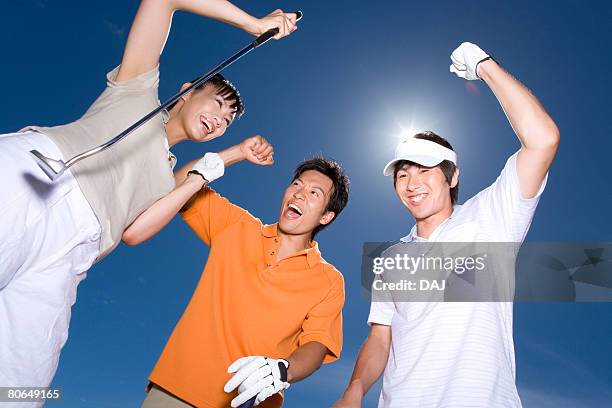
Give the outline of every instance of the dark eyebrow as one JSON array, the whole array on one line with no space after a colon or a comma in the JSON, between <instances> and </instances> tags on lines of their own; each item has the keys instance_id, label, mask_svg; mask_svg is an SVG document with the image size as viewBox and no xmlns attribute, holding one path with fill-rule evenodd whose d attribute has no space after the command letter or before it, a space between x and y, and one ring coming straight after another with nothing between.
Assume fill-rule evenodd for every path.
<instances>
[{"instance_id":1,"label":"dark eyebrow","mask_svg":"<svg viewBox=\"0 0 612 408\"><path fill-rule=\"evenodd\" d=\"M311 188L320 190L323 196L325 196L325 192L324 191L321 187L317 186L314 186Z\"/></svg>"},{"instance_id":2,"label":"dark eyebrow","mask_svg":"<svg viewBox=\"0 0 612 408\"><path fill-rule=\"evenodd\" d=\"M409 168L413 166L408 164L407 164L403 164L397 171L397 173L402 172L408 172Z\"/></svg>"},{"instance_id":3,"label":"dark eyebrow","mask_svg":"<svg viewBox=\"0 0 612 408\"><path fill-rule=\"evenodd\" d=\"M409 164L408 163L403 165L396 171L398 172L404 170L402 171L407 171L409 168L414 167L418 168L419 169L431 169L435 167L436 166L430 167L424 166L417 163Z\"/></svg>"}]
</instances>

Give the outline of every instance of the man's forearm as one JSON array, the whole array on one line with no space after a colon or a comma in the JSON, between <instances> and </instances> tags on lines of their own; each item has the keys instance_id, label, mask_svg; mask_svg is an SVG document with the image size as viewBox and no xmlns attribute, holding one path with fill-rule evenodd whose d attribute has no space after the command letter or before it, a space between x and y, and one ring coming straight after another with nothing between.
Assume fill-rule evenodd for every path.
<instances>
[{"instance_id":1,"label":"man's forearm","mask_svg":"<svg viewBox=\"0 0 612 408\"><path fill-rule=\"evenodd\" d=\"M351 392L363 397L382 374L385 368L389 354L389 345L386 340L382 340L379 337L370 335L360 350L350 382L347 388L347 392Z\"/></svg>"},{"instance_id":2,"label":"man's forearm","mask_svg":"<svg viewBox=\"0 0 612 408\"><path fill-rule=\"evenodd\" d=\"M488 85L499 101L521 143L525 148L533 150L540 150L557 146L559 139L559 133L558 128L537 99L525 86L510 75L493 60L482 61L478 66L478 74Z\"/></svg>"},{"instance_id":3,"label":"man's forearm","mask_svg":"<svg viewBox=\"0 0 612 408\"><path fill-rule=\"evenodd\" d=\"M491 60L481 62L478 66L478 74L489 86L499 101L522 145L516 160L517 175L519 179L521 194L524 198L534 198L540 189L545 176L554 158L559 142L559 130L553 121L536 98L527 88L505 71L495 62Z\"/></svg>"},{"instance_id":4,"label":"man's forearm","mask_svg":"<svg viewBox=\"0 0 612 408\"><path fill-rule=\"evenodd\" d=\"M291 354L291 356L286 360L289 361L288 375L287 379L289 383L295 383L307 377L317 370L320 367L327 352L327 347L326 347L320 343L312 341L301 346Z\"/></svg>"},{"instance_id":5,"label":"man's forearm","mask_svg":"<svg viewBox=\"0 0 612 408\"><path fill-rule=\"evenodd\" d=\"M388 326L374 324L368 337L360 350L350 382L340 399L333 406L333 408L361 408L362 404L363 398L367 392L382 374L387 363L391 342L391 328Z\"/></svg>"}]
</instances>

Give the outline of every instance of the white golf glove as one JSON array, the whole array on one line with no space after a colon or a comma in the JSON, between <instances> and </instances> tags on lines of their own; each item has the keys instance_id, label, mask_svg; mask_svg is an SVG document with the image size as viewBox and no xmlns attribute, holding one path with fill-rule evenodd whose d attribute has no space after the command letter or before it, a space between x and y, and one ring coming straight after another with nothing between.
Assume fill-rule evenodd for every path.
<instances>
[{"instance_id":1,"label":"white golf glove","mask_svg":"<svg viewBox=\"0 0 612 408\"><path fill-rule=\"evenodd\" d=\"M202 176L206 180L210 183L224 175L224 162L222 158L216 153L206 153L203 158L197 161L188 174L193 172L198 174Z\"/></svg>"},{"instance_id":2,"label":"white golf glove","mask_svg":"<svg viewBox=\"0 0 612 408\"><path fill-rule=\"evenodd\" d=\"M231 407L235 408L254 397L256 397L254 405L258 405L267 398L285 389L289 388L290 384L287 381L287 370L290 363L283 359L274 359L261 356L251 356L240 358L230 365L228 369L228 373L235 373L233 377L225 384L224 391L229 393L238 388L239 395L231 401Z\"/></svg>"},{"instance_id":3,"label":"white golf glove","mask_svg":"<svg viewBox=\"0 0 612 408\"><path fill-rule=\"evenodd\" d=\"M490 56L475 44L468 42L464 42L453 51L450 57L452 62L450 66L450 72L454 73L458 76L467 80L476 80L480 79L477 72L478 64L485 60L490 59Z\"/></svg>"}]
</instances>

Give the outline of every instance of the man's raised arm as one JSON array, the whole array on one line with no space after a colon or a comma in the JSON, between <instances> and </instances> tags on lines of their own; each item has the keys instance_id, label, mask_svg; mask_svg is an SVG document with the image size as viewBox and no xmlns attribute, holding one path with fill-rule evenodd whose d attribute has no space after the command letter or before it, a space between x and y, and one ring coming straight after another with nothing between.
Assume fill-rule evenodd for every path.
<instances>
[{"instance_id":1,"label":"man's raised arm","mask_svg":"<svg viewBox=\"0 0 612 408\"><path fill-rule=\"evenodd\" d=\"M469 80L482 79L490 88L500 103L512 127L520 140L522 145L517 158L517 170L523 198L531 198L537 194L556 153L560 138L559 131L556 125L533 94L521 83L514 78L502 68L481 49L477 45L470 43L462 43L451 55L452 64L450 70L459 76Z\"/></svg>"}]
</instances>

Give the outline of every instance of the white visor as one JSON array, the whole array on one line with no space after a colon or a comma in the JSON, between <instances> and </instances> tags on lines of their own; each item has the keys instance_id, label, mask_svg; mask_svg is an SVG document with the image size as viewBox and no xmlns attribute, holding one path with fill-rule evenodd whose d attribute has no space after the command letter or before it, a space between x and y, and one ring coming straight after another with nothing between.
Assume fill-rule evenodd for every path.
<instances>
[{"instance_id":1,"label":"white visor","mask_svg":"<svg viewBox=\"0 0 612 408\"><path fill-rule=\"evenodd\" d=\"M397 161L407 160L419 164L426 167L434 167L446 159L456 165L457 163L457 157L454 151L434 142L423 139L417 139L412 137L408 137L403 141L399 143L395 151L395 158L386 165L382 173L386 176L392 176L394 173L394 166Z\"/></svg>"}]
</instances>

